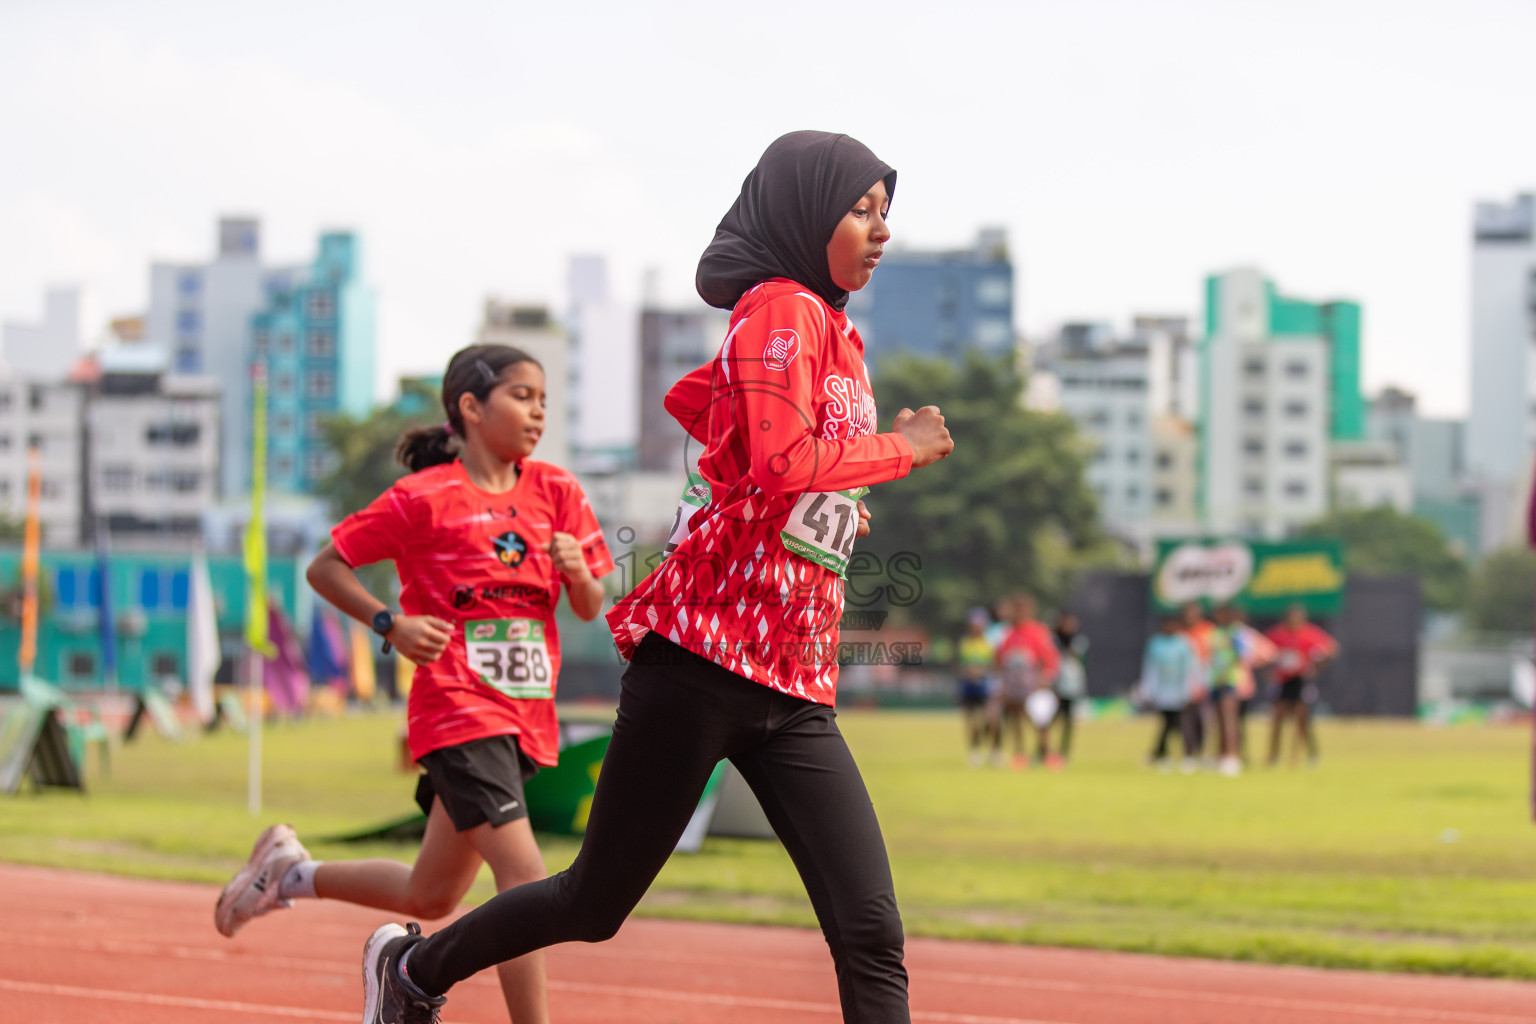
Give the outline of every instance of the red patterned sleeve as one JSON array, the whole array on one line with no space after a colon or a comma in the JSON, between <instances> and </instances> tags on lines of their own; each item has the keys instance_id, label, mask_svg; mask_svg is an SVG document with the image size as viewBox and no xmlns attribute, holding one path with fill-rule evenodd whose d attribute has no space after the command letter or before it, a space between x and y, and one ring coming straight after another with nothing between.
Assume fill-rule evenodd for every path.
<instances>
[{"instance_id":1,"label":"red patterned sleeve","mask_svg":"<svg viewBox=\"0 0 1536 1024\"><path fill-rule=\"evenodd\" d=\"M557 530L570 534L576 538L588 567L594 578L599 578L613 571L615 564L591 505L579 484L574 478L568 478L564 483L564 490L558 515Z\"/></svg>"},{"instance_id":2,"label":"red patterned sleeve","mask_svg":"<svg viewBox=\"0 0 1536 1024\"><path fill-rule=\"evenodd\" d=\"M334 527L331 533L332 544L344 562L353 568L381 561L396 559L406 550L406 539L412 535L412 504L410 494L397 483L363 509L347 517Z\"/></svg>"},{"instance_id":3,"label":"red patterned sleeve","mask_svg":"<svg viewBox=\"0 0 1536 1024\"><path fill-rule=\"evenodd\" d=\"M843 490L904 478L911 468L912 452L905 439L894 433L823 439L816 437L816 390L833 379L817 380L823 365L832 362L820 348L840 338L837 329L829 324L826 312L812 299L795 294L773 299L738 323L728 338L717 362L715 390L732 396L749 447L751 480L766 494ZM856 391L847 388L838 397L846 403L857 404ZM867 409L850 409L851 419L874 410L870 399Z\"/></svg>"}]
</instances>

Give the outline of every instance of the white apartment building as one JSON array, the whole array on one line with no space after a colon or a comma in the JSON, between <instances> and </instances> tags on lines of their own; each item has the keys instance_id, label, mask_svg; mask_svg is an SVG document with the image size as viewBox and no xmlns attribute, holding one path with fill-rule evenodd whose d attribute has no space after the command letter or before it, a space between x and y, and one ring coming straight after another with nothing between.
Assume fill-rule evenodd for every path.
<instances>
[{"instance_id":1,"label":"white apartment building","mask_svg":"<svg viewBox=\"0 0 1536 1024\"><path fill-rule=\"evenodd\" d=\"M1333 503L1335 507L1360 509L1387 506L1405 514L1414 512L1414 491L1412 469L1402 461L1394 444L1383 441L1334 442L1331 453L1333 485Z\"/></svg>"},{"instance_id":2,"label":"white apartment building","mask_svg":"<svg viewBox=\"0 0 1536 1024\"><path fill-rule=\"evenodd\" d=\"M0 515L17 522L26 516L29 466L28 449L35 446L39 450L41 475L40 517L43 544L50 547L73 547L82 542L83 493L82 488L84 391L80 385L62 380L48 383L28 381L6 370L0 370Z\"/></svg>"},{"instance_id":3,"label":"white apartment building","mask_svg":"<svg viewBox=\"0 0 1536 1024\"><path fill-rule=\"evenodd\" d=\"M19 377L42 380L63 380L82 355L83 326L86 317L81 289L70 287L54 287L45 291L43 319L37 322L6 321L0 331L5 365Z\"/></svg>"},{"instance_id":4,"label":"white apartment building","mask_svg":"<svg viewBox=\"0 0 1536 1024\"><path fill-rule=\"evenodd\" d=\"M220 466L221 486L223 494L236 495L244 491L250 455L248 418L251 398L248 343L252 316L263 308L269 295L284 291L304 267L263 267L260 258L260 223L254 218L225 217L218 221L218 244L214 260L198 263L156 262L151 267L150 304L145 327L147 341L166 347L170 353L170 372L180 375L209 375L220 381L224 392Z\"/></svg>"},{"instance_id":5,"label":"white apartment building","mask_svg":"<svg viewBox=\"0 0 1536 1024\"><path fill-rule=\"evenodd\" d=\"M88 507L105 523L114 546L158 546L194 544L202 535L202 514L217 501L220 451L220 381L210 376L192 376L167 373L169 354L152 347L136 345L107 351L100 358L101 375L88 409L89 435L87 474L90 488Z\"/></svg>"},{"instance_id":6,"label":"white apartment building","mask_svg":"<svg viewBox=\"0 0 1536 1024\"><path fill-rule=\"evenodd\" d=\"M488 297L485 303L483 321L475 343L503 344L516 347L528 353L542 365L548 385L544 431L533 457L566 468L571 467L571 420L568 389L559 384L569 379L569 349L567 335L551 318L547 307L533 304L523 305Z\"/></svg>"},{"instance_id":7,"label":"white apartment building","mask_svg":"<svg viewBox=\"0 0 1536 1024\"><path fill-rule=\"evenodd\" d=\"M1211 333L1202 352L1205 399L1201 422L1203 504L1201 516L1207 529L1277 539L1327 513L1330 500L1330 340L1322 334L1275 330L1277 298L1272 285L1256 270L1241 268L1212 278L1209 283Z\"/></svg>"},{"instance_id":8,"label":"white apartment building","mask_svg":"<svg viewBox=\"0 0 1536 1024\"><path fill-rule=\"evenodd\" d=\"M1158 536L1193 535L1199 531L1198 499L1198 439L1193 423L1182 417L1163 415L1153 417L1151 432L1153 454L1152 477L1152 532Z\"/></svg>"},{"instance_id":9,"label":"white apartment building","mask_svg":"<svg viewBox=\"0 0 1536 1024\"><path fill-rule=\"evenodd\" d=\"M1532 356L1536 308L1536 195L1523 194L1508 204L1480 203L1476 205L1473 232L1471 298L1472 324L1471 401L1466 440L1469 468L1475 476L1500 481L1518 480L1528 469L1536 437L1536 363Z\"/></svg>"}]
</instances>

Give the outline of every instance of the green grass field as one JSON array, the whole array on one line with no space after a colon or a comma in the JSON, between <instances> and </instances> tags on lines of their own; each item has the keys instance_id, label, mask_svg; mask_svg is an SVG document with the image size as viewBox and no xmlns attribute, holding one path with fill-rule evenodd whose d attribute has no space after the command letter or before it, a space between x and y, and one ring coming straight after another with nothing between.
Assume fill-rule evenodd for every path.
<instances>
[{"instance_id":1,"label":"green grass field","mask_svg":"<svg viewBox=\"0 0 1536 1024\"><path fill-rule=\"evenodd\" d=\"M839 719L867 777L887 838L909 933L1323 965L1536 978L1536 833L1528 809L1530 738L1523 728L1489 726L1436 730L1409 723L1324 722L1320 771L1256 771L1238 779L1147 772L1139 765L1153 728L1150 721L1088 723L1079 728L1077 758L1064 774L966 768L954 714L852 711ZM221 883L245 856L258 825L245 812L244 738L227 734L174 746L151 735L119 750L109 779L96 778L87 797L60 791L0 800L0 860ZM412 856L409 847L329 845L316 839L409 813L413 781L393 768L398 717L382 714L268 729L265 821L291 820L317 857ZM711 839L702 855L674 857L639 912L652 915L811 925L814 920L789 859L775 843ZM569 838L540 837L551 870L567 865L577 847ZM491 894L484 873L472 899Z\"/></svg>"}]
</instances>

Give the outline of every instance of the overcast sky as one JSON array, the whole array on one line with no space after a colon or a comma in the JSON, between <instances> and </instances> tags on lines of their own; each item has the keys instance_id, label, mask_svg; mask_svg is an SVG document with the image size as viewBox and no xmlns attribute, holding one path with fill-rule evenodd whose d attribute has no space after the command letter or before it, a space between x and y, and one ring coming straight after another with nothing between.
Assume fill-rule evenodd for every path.
<instances>
[{"instance_id":1,"label":"overcast sky","mask_svg":"<svg viewBox=\"0 0 1536 1024\"><path fill-rule=\"evenodd\" d=\"M1355 298L1364 304L1366 383L1407 385L1434 414L1464 413L1467 403L1469 234L1472 202L1536 189L1536 2L1260 2L1179 0L903 3L644 4L264 3L247 5L0 0L0 317L35 319L46 284L80 281L99 295L104 314L144 308L150 259L206 259L220 213L259 214L270 260L307 259L319 230L337 225L362 230L379 303L380 393L402 372L434 370L471 334L485 293L561 303L569 254L606 253L617 291L637 298L644 267L659 267L665 298L690 303L694 261L762 148L781 132L810 127L853 133L901 172L891 228L910 247L965 245L983 223L1007 226L1014 247L1019 328L1038 338L1067 318L1125 321L1135 312L1199 314L1203 275L1239 264L1258 265L1299 298Z\"/></svg>"}]
</instances>

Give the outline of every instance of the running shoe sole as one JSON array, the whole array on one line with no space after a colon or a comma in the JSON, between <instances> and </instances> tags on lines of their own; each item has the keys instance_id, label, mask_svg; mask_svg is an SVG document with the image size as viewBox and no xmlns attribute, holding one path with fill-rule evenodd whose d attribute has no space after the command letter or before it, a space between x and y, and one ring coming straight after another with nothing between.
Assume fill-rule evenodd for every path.
<instances>
[{"instance_id":1,"label":"running shoe sole","mask_svg":"<svg viewBox=\"0 0 1536 1024\"><path fill-rule=\"evenodd\" d=\"M216 904L215 913L216 928L224 936L231 937L255 914L240 915L240 895L248 891L261 873L267 857L280 844L286 841L298 842L294 828L286 824L277 824L269 827L258 837L248 861L224 888Z\"/></svg>"},{"instance_id":2,"label":"running shoe sole","mask_svg":"<svg viewBox=\"0 0 1536 1024\"><path fill-rule=\"evenodd\" d=\"M380 1011L381 977L384 966L381 962L385 947L390 941L409 934L404 927L394 922L378 927L366 941L363 953L362 967L365 1001L362 1024L377 1024Z\"/></svg>"}]
</instances>

